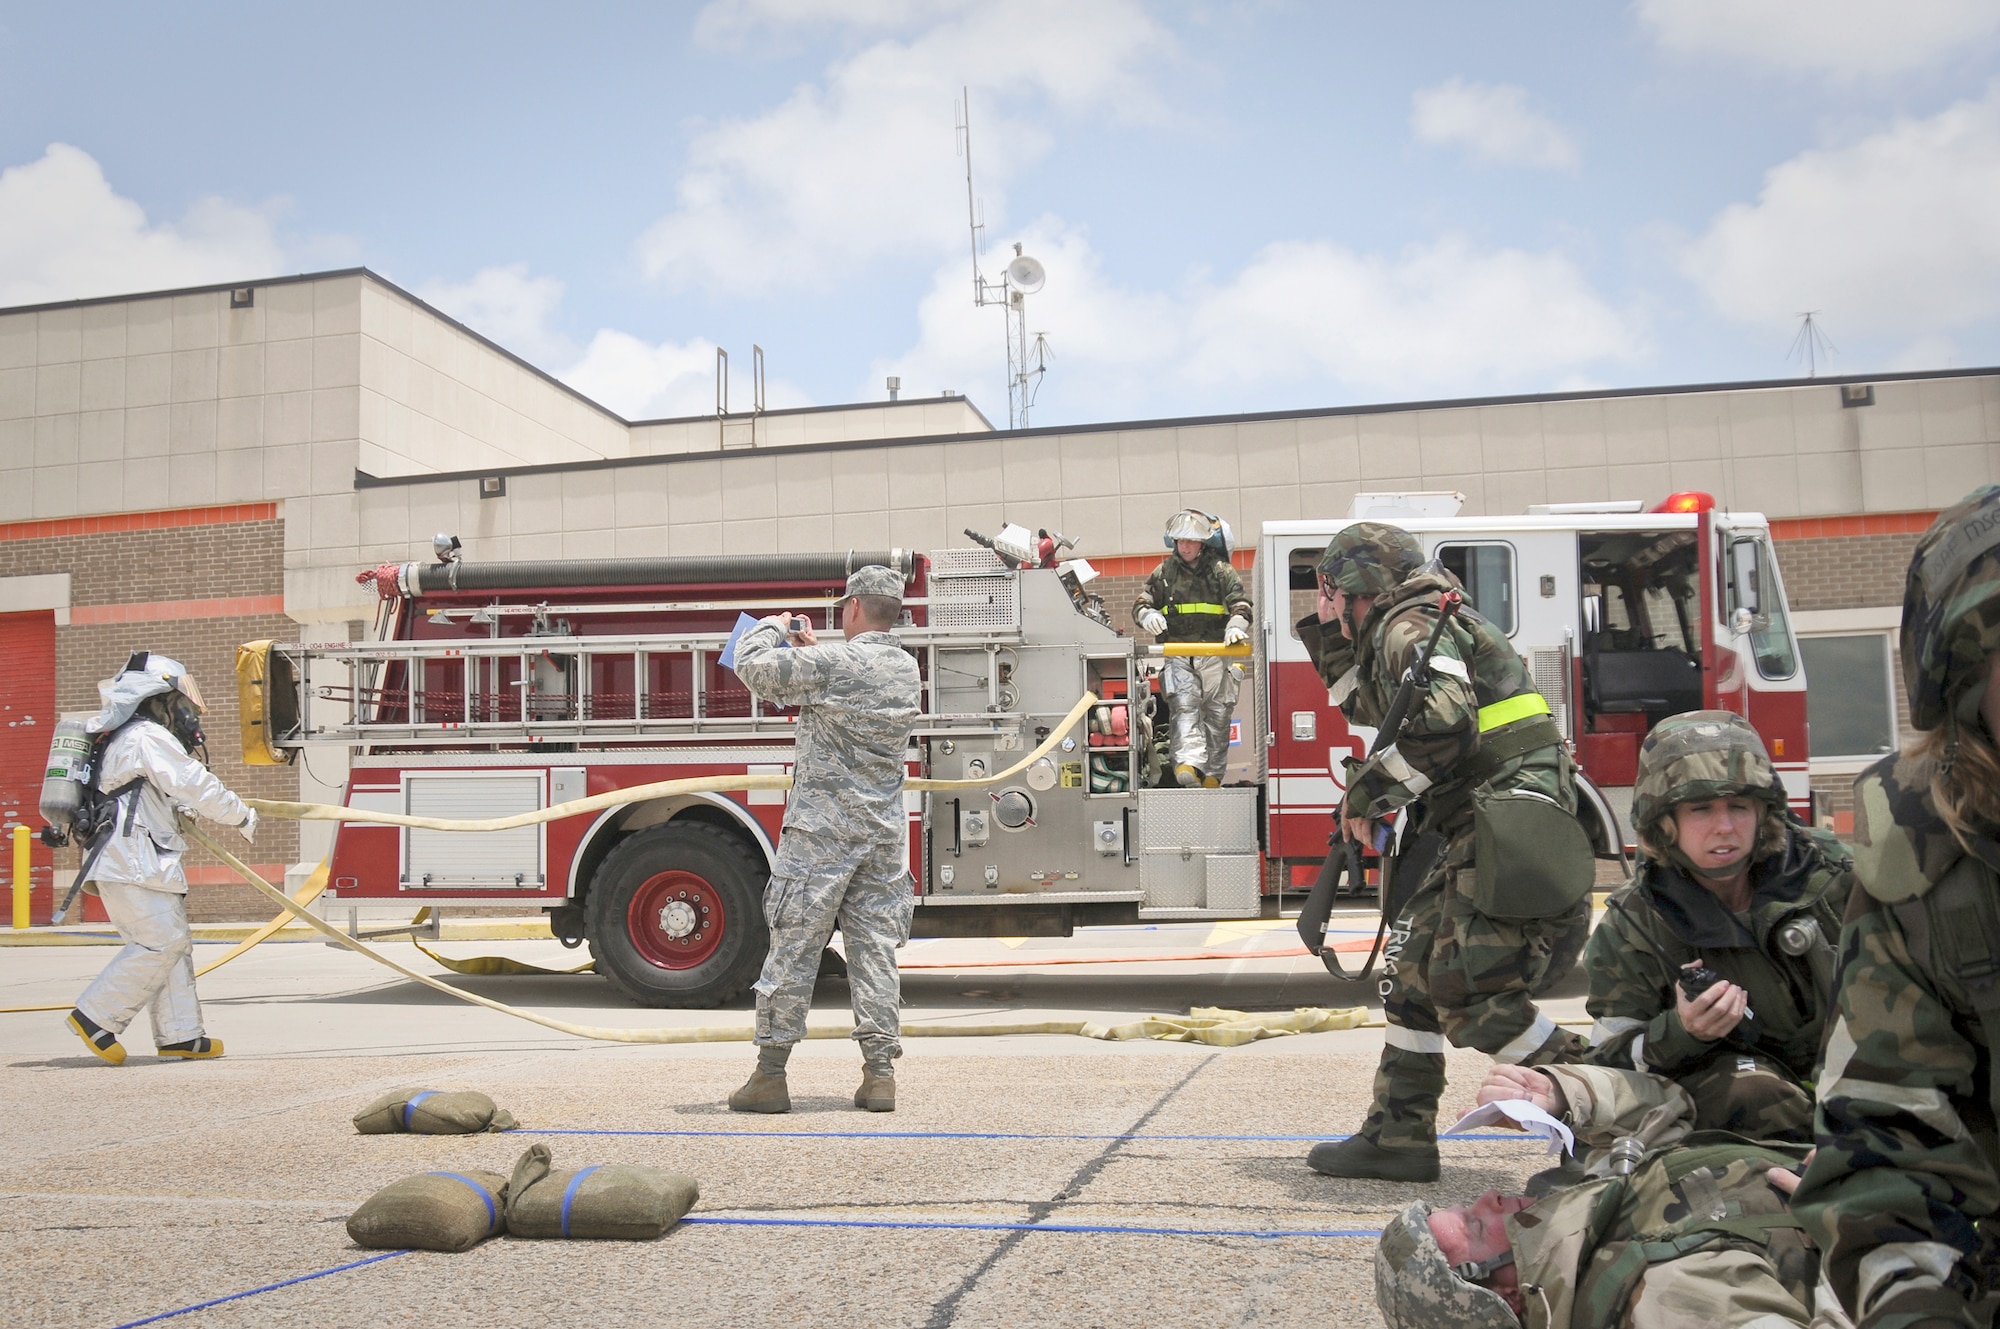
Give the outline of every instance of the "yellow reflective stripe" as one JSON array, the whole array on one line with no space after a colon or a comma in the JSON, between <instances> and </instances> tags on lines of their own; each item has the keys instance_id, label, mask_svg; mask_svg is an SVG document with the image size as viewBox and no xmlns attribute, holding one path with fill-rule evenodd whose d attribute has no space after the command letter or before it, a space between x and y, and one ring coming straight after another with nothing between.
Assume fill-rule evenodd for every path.
<instances>
[{"instance_id":1,"label":"yellow reflective stripe","mask_svg":"<svg viewBox=\"0 0 2000 1329\"><path fill-rule=\"evenodd\" d=\"M1548 702L1539 692L1528 691L1480 708L1478 712L1478 726L1481 733L1486 732L1525 718L1551 714Z\"/></svg>"},{"instance_id":2,"label":"yellow reflective stripe","mask_svg":"<svg viewBox=\"0 0 2000 1329\"><path fill-rule=\"evenodd\" d=\"M1180 603L1168 606L1173 612L1188 613L1223 614L1227 612L1225 606L1207 603Z\"/></svg>"}]
</instances>

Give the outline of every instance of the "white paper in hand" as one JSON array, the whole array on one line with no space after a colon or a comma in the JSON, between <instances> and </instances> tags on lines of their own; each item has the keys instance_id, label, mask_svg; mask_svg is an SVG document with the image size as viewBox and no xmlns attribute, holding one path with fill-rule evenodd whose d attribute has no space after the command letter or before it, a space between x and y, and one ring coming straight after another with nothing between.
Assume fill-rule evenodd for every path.
<instances>
[{"instance_id":1,"label":"white paper in hand","mask_svg":"<svg viewBox=\"0 0 2000 1329\"><path fill-rule=\"evenodd\" d=\"M1548 1141L1548 1152L1553 1155L1573 1152L1574 1138L1570 1128L1556 1118L1527 1100L1501 1100L1474 1108L1443 1134L1447 1136L1464 1134L1503 1121L1530 1133L1543 1135Z\"/></svg>"}]
</instances>

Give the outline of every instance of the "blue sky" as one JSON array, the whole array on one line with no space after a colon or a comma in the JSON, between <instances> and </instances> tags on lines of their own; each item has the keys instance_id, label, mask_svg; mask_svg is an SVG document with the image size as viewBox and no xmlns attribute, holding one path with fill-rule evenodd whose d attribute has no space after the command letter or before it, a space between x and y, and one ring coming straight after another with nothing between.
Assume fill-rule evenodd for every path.
<instances>
[{"instance_id":1,"label":"blue sky","mask_svg":"<svg viewBox=\"0 0 2000 1329\"><path fill-rule=\"evenodd\" d=\"M633 419L708 410L714 346L731 351L741 404L751 343L765 346L776 405L877 399L890 372L914 395L956 388L1005 423L1001 315L973 307L953 103L968 86L992 275L1017 240L1049 269L1028 313L1055 356L1035 408L1035 425L1558 389L1784 377L1798 310L1820 309L1837 373L2000 364L2000 7L1983 0L1652 0L1615 4L1054 3L968 4L944 0L721 0L705 5L348 4L337 10L248 4L0 7L0 306L366 264Z\"/></svg>"}]
</instances>

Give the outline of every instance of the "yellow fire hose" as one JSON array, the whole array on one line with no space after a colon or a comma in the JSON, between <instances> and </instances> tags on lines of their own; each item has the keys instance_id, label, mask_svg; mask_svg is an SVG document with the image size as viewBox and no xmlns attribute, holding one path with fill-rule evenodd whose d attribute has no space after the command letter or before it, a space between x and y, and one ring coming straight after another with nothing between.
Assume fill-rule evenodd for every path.
<instances>
[{"instance_id":1,"label":"yellow fire hose","mask_svg":"<svg viewBox=\"0 0 2000 1329\"><path fill-rule=\"evenodd\" d=\"M1051 1021L970 1025L911 1025L901 1030L904 1037L972 1037L1011 1034L1066 1034L1105 1039L1160 1037L1230 1046L1277 1034L1360 1027L1367 1021L1364 1007L1333 1010L1305 1007L1287 1016L1257 1016L1236 1012L1196 1011L1188 1017L1150 1017L1125 1025L1109 1027L1086 1021ZM290 915L338 943L412 980L458 999L557 1031L593 1040L640 1044L674 1044L751 1041L754 1031L748 1026L633 1029L575 1024L518 1008L459 988L408 967L306 911L192 823L183 819L182 829ZM809 1028L809 1039L847 1038L853 1032L847 1025Z\"/></svg>"}]
</instances>

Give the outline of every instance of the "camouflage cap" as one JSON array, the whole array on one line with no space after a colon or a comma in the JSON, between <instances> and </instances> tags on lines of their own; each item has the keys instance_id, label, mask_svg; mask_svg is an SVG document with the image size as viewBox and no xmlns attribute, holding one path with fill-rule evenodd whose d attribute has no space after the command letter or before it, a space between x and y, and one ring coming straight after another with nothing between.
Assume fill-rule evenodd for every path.
<instances>
[{"instance_id":1,"label":"camouflage cap","mask_svg":"<svg viewBox=\"0 0 2000 1329\"><path fill-rule=\"evenodd\" d=\"M1787 795L1758 732L1742 717L1725 710L1687 712L1662 720L1647 734L1640 751L1631 814L1633 830L1642 836L1660 819L1671 815L1674 805L1742 794L1753 796L1782 811L1787 804Z\"/></svg>"},{"instance_id":2,"label":"camouflage cap","mask_svg":"<svg viewBox=\"0 0 2000 1329\"><path fill-rule=\"evenodd\" d=\"M848 577L842 598L861 596L876 596L894 599L900 603L903 593L904 580L901 574L886 566L878 565L868 565L857 569Z\"/></svg>"},{"instance_id":3,"label":"camouflage cap","mask_svg":"<svg viewBox=\"0 0 2000 1329\"><path fill-rule=\"evenodd\" d=\"M1520 1323L1504 1299L1493 1290L1469 1282L1455 1274L1429 1228L1430 1204L1420 1201L1411 1204L1383 1227L1375 1262L1377 1306L1389 1329L1517 1329Z\"/></svg>"},{"instance_id":4,"label":"camouflage cap","mask_svg":"<svg viewBox=\"0 0 2000 1329\"><path fill-rule=\"evenodd\" d=\"M1900 652L1913 725L1922 731L1936 728L1955 710L1964 721L1972 720L1984 695L1988 657L2000 651L2000 484L1978 489L1938 517L1917 546L1908 572L1900 638Z\"/></svg>"},{"instance_id":5,"label":"camouflage cap","mask_svg":"<svg viewBox=\"0 0 2000 1329\"><path fill-rule=\"evenodd\" d=\"M1377 596L1387 593L1425 565L1426 560L1421 543L1412 533L1384 522L1362 521L1344 528L1329 541L1317 564L1318 572L1350 595Z\"/></svg>"}]
</instances>

